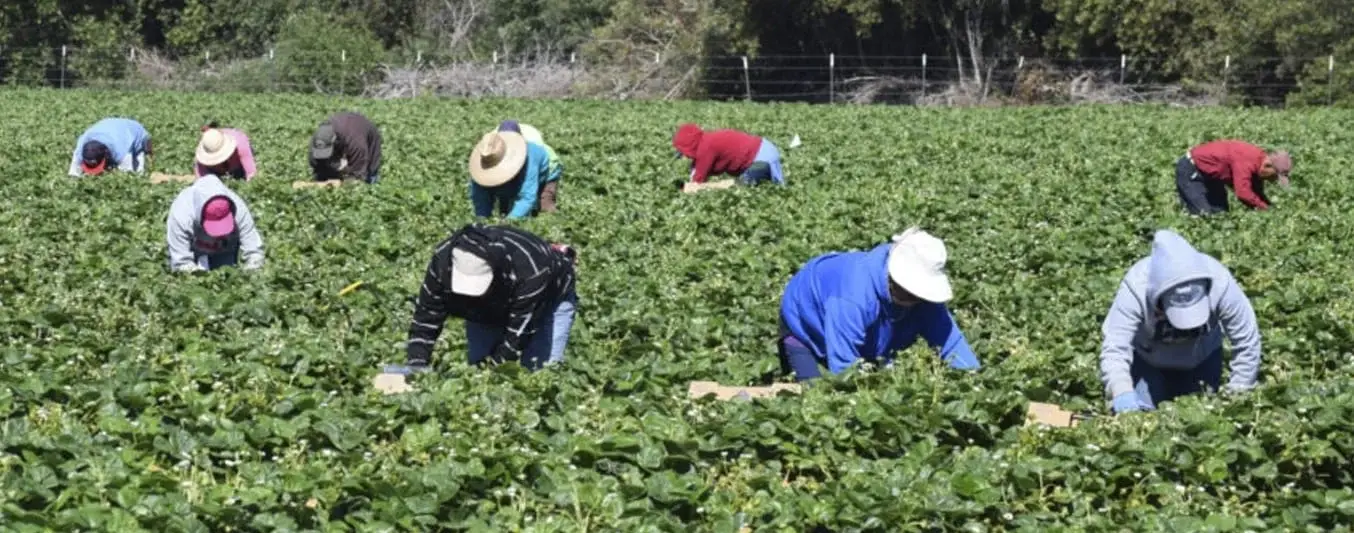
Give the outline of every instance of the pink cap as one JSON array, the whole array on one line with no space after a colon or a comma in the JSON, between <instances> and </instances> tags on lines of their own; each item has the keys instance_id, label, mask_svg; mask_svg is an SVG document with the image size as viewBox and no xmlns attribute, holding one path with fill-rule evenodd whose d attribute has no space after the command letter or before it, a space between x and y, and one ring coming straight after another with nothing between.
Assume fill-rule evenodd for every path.
<instances>
[{"instance_id":1,"label":"pink cap","mask_svg":"<svg viewBox=\"0 0 1354 533\"><path fill-rule=\"evenodd\" d=\"M235 222L230 201L225 197L219 196L207 202L203 210L203 229L209 236L220 238L231 234L235 229Z\"/></svg>"}]
</instances>

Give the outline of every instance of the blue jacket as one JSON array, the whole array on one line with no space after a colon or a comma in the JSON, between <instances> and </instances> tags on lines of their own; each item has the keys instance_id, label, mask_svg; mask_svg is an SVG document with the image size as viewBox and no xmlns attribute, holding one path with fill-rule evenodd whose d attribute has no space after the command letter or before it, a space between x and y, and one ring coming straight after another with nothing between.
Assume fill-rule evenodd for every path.
<instances>
[{"instance_id":1,"label":"blue jacket","mask_svg":"<svg viewBox=\"0 0 1354 533\"><path fill-rule=\"evenodd\" d=\"M828 253L810 260L789 282L782 297L781 320L786 330L811 349L817 358L826 360L829 371L837 375L859 359L891 361L895 352L908 348L920 334L952 368L969 370L981 366L945 304L923 302L908 309L893 304L890 297L886 262L892 243L884 243L868 251Z\"/></svg>"},{"instance_id":2,"label":"blue jacket","mask_svg":"<svg viewBox=\"0 0 1354 533\"><path fill-rule=\"evenodd\" d=\"M535 143L527 142L527 156L521 172L513 179L498 187L488 188L480 186L472 180L470 184L470 195L476 217L487 217L492 215L494 204L498 202L500 213L506 212L509 219L525 218L537 207L540 187L546 183L560 179L562 167L558 165L551 167L548 153L545 147ZM510 212L508 208L508 202L512 202Z\"/></svg>"}]
</instances>

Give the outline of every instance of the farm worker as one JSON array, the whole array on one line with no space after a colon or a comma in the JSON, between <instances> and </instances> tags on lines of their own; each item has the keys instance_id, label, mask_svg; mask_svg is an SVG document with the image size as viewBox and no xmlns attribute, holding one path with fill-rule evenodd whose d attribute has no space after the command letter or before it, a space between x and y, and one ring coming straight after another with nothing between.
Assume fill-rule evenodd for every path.
<instances>
[{"instance_id":1,"label":"farm worker","mask_svg":"<svg viewBox=\"0 0 1354 533\"><path fill-rule=\"evenodd\" d=\"M1104 337L1100 357L1100 375L1115 413L1154 409L1157 403L1200 391L1201 382L1216 390L1221 382L1223 334L1231 341L1233 354L1228 391L1244 391L1254 388L1261 360L1261 340L1254 311L1248 298L1224 264L1192 247L1184 238L1169 230L1156 231L1150 255L1131 266L1123 278L1102 327Z\"/></svg>"},{"instance_id":2,"label":"farm worker","mask_svg":"<svg viewBox=\"0 0 1354 533\"><path fill-rule=\"evenodd\" d=\"M1263 188L1266 181L1277 180L1283 188L1289 187L1289 174L1292 168L1291 156L1285 151L1266 151L1255 145L1240 140L1215 140L1194 147L1177 161L1176 174L1177 191L1181 202L1192 215L1206 215L1229 210L1226 186L1232 186L1239 201L1259 211L1270 207Z\"/></svg>"},{"instance_id":3,"label":"farm worker","mask_svg":"<svg viewBox=\"0 0 1354 533\"><path fill-rule=\"evenodd\" d=\"M144 172L153 156L151 136L144 126L132 119L115 117L102 119L81 134L77 141L68 174L74 177L85 175L101 175L109 165L115 165L118 170L133 172Z\"/></svg>"},{"instance_id":4,"label":"farm worker","mask_svg":"<svg viewBox=\"0 0 1354 533\"><path fill-rule=\"evenodd\" d=\"M692 159L689 181L698 187L706 183L708 177L713 174L737 175L743 184L752 185L769 180L781 185L785 184L779 149L768 139L732 129L705 131L695 124L685 123L676 130L672 143L679 156Z\"/></svg>"},{"instance_id":5,"label":"farm worker","mask_svg":"<svg viewBox=\"0 0 1354 533\"><path fill-rule=\"evenodd\" d=\"M552 171L549 165L549 157L543 145L527 142L521 133L500 130L485 134L473 149L469 159L469 169L471 181L469 188L475 216L487 217L492 215L496 204L500 215L506 214L509 219L518 219L533 215L547 207L541 203L545 186L560 179L561 169L557 168ZM548 210L555 210L558 206L551 204ZM552 202L554 189L550 189Z\"/></svg>"},{"instance_id":6,"label":"farm worker","mask_svg":"<svg viewBox=\"0 0 1354 533\"><path fill-rule=\"evenodd\" d=\"M538 129L528 124L520 124L515 120L504 120L499 127L499 131L511 131L521 133L528 144L532 143L540 145L545 149L547 156L547 181L540 187L540 211L547 212L553 212L557 210L557 198L559 181L563 171L562 163L553 148L544 142L542 135Z\"/></svg>"},{"instance_id":7,"label":"farm worker","mask_svg":"<svg viewBox=\"0 0 1354 533\"><path fill-rule=\"evenodd\" d=\"M250 181L256 175L256 168L250 141L243 131L232 128L219 128L218 123L212 122L202 128L202 133L195 154L195 176L200 177L208 174Z\"/></svg>"},{"instance_id":8,"label":"farm worker","mask_svg":"<svg viewBox=\"0 0 1354 533\"><path fill-rule=\"evenodd\" d=\"M329 117L319 125L312 138L309 161L316 182L338 179L357 179L373 185L378 181L382 160L382 137L377 127L363 115L352 112L340 112Z\"/></svg>"},{"instance_id":9,"label":"farm worker","mask_svg":"<svg viewBox=\"0 0 1354 533\"><path fill-rule=\"evenodd\" d=\"M945 303L952 298L952 287L944 270L948 252L942 241L926 232L914 227L867 251L833 252L811 259L792 277L784 291L780 312L780 354L783 372L793 371L799 381L820 377L819 364L825 365L832 374L839 374L860 359L892 364L893 354L910 346L920 334L952 368L968 370L980 368L980 364Z\"/></svg>"},{"instance_id":10,"label":"farm worker","mask_svg":"<svg viewBox=\"0 0 1354 533\"><path fill-rule=\"evenodd\" d=\"M243 256L243 268L249 270L261 268L264 258L263 243L246 202L225 186L218 176L208 174L198 178L181 192L172 203L167 219L168 262L170 270L176 272L204 271L237 264L238 256Z\"/></svg>"},{"instance_id":11,"label":"farm worker","mask_svg":"<svg viewBox=\"0 0 1354 533\"><path fill-rule=\"evenodd\" d=\"M438 244L428 266L417 300L409 331L405 366L388 366L377 380L378 387L403 383L403 375L429 369L432 350L449 315L465 319L469 364L516 362L533 371L562 361L571 330L576 307L574 252L569 247L550 243L531 233L511 227L468 224Z\"/></svg>"}]
</instances>

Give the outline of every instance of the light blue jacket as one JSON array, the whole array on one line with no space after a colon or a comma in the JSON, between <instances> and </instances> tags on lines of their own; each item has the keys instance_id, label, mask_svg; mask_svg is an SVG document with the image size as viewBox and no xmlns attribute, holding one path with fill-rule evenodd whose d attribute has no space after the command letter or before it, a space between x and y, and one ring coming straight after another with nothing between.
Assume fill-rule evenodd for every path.
<instances>
[{"instance_id":1,"label":"light blue jacket","mask_svg":"<svg viewBox=\"0 0 1354 533\"><path fill-rule=\"evenodd\" d=\"M816 357L826 360L830 373L838 374L860 359L890 363L895 352L908 348L920 334L953 369L978 369L980 364L945 304L923 302L910 308L897 306L891 302L886 263L892 243L884 243L868 251L829 253L812 259L792 277L783 294L781 306L781 321L791 334L810 348Z\"/></svg>"},{"instance_id":2,"label":"light blue jacket","mask_svg":"<svg viewBox=\"0 0 1354 533\"><path fill-rule=\"evenodd\" d=\"M109 150L109 168L116 167L122 170L143 170L135 165L141 164L140 156L144 154L151 137L148 131L137 121L125 118L106 118L97 122L85 131L77 140L71 161L70 176L84 176L79 166L85 142L98 141L104 144Z\"/></svg>"},{"instance_id":3,"label":"light blue jacket","mask_svg":"<svg viewBox=\"0 0 1354 533\"><path fill-rule=\"evenodd\" d=\"M492 215L494 204L498 204L500 214L506 212L509 219L517 219L527 217L538 204L540 188L546 183L559 180L562 174L562 165L551 165L549 155L545 147L535 143L526 142L527 156L522 171L513 179L498 187L488 188L480 186L471 179L470 186L470 195L476 217L488 217Z\"/></svg>"},{"instance_id":4,"label":"light blue jacket","mask_svg":"<svg viewBox=\"0 0 1354 533\"><path fill-rule=\"evenodd\" d=\"M1228 389L1247 390L1255 386L1261 358L1261 339L1254 311L1248 299L1226 266L1210 256L1199 252L1178 234L1164 229L1155 233L1151 255L1136 262L1124 276L1102 328L1103 338L1100 360L1100 376L1111 399L1134 390L1130 369L1135 357L1141 357L1149 365L1165 369L1183 370L1195 368L1213 353L1222 348L1224 331L1232 344L1233 356ZM1213 311L1202 336L1182 338L1170 325L1157 302L1164 291L1181 283L1205 278L1212 283L1208 295Z\"/></svg>"}]
</instances>

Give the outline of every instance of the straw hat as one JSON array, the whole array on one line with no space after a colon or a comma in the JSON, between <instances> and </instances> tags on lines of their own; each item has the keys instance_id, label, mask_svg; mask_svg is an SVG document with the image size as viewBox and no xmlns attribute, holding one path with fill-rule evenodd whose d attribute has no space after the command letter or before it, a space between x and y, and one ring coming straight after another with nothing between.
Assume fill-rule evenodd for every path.
<instances>
[{"instance_id":1,"label":"straw hat","mask_svg":"<svg viewBox=\"0 0 1354 533\"><path fill-rule=\"evenodd\" d=\"M196 161L205 166L215 166L228 160L235 152L238 144L234 138L218 129L212 128L203 132L196 150Z\"/></svg>"},{"instance_id":2,"label":"straw hat","mask_svg":"<svg viewBox=\"0 0 1354 533\"><path fill-rule=\"evenodd\" d=\"M893 245L887 257L887 270L890 278L901 287L916 296L929 302L942 303L951 299L953 295L951 284L945 271L948 253L943 241L915 227L893 237Z\"/></svg>"},{"instance_id":3,"label":"straw hat","mask_svg":"<svg viewBox=\"0 0 1354 533\"><path fill-rule=\"evenodd\" d=\"M506 131L496 131L485 134L477 144L469 157L469 171L474 182L483 187L496 187L513 179L526 163L526 141L520 133Z\"/></svg>"}]
</instances>

